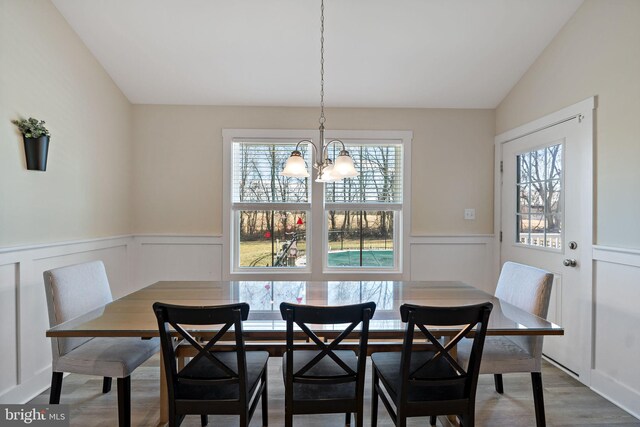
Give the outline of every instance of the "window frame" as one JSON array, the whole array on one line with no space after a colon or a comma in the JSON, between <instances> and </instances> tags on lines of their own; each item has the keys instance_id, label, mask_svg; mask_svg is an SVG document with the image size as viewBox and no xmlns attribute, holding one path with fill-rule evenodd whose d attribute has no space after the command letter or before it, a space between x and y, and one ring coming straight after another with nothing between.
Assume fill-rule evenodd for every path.
<instances>
[{"instance_id":1,"label":"window frame","mask_svg":"<svg viewBox=\"0 0 640 427\"><path fill-rule=\"evenodd\" d=\"M394 218L394 249L397 253L395 268L355 267L328 267L326 250L328 238L327 206L338 206L334 203L325 203L324 185L315 181L315 170L310 178L309 195L309 210L307 211L306 242L307 266L289 269L269 267L238 267L239 259L239 244L236 237L237 217L233 208L233 169L232 165L233 151L233 142L241 140L252 141L298 141L306 139L318 144L319 131L312 129L293 130L289 129L223 129L223 166L222 194L223 200L223 226L222 271L224 280L255 280L258 274L267 281L271 278L283 280L335 280L335 275L339 273L341 280L380 280L380 274L386 274L385 280L409 280L410 219L411 207L410 203L411 191L411 144L413 137L413 131L355 130L325 130L325 140L340 139L346 142L367 143L390 143L402 144L403 189L401 209ZM363 204L363 210L393 210L382 204ZM316 154L311 147L312 163ZM243 203L243 210L252 205ZM256 209L264 211L264 204ZM291 206L301 206L296 203Z\"/></svg>"}]
</instances>

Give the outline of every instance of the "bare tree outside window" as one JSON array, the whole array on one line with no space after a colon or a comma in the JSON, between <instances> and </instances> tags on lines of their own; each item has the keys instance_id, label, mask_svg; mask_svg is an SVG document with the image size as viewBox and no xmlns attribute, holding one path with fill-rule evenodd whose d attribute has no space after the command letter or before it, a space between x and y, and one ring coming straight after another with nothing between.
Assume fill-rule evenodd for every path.
<instances>
[{"instance_id":1,"label":"bare tree outside window","mask_svg":"<svg viewBox=\"0 0 640 427\"><path fill-rule=\"evenodd\" d=\"M536 246L555 248L560 248L562 243L562 183L563 149L562 143L518 155L517 160L517 231L516 238L518 243Z\"/></svg>"},{"instance_id":2,"label":"bare tree outside window","mask_svg":"<svg viewBox=\"0 0 640 427\"><path fill-rule=\"evenodd\" d=\"M240 267L304 267L306 263L306 234L307 212L300 205L308 202L308 193L309 180L281 176L280 173L295 144L289 143L271 143L235 142L234 147L233 201L237 204L248 204L259 209L237 209L238 221ZM273 204L290 205L291 209L273 209ZM303 146L304 156L308 156Z\"/></svg>"}]
</instances>

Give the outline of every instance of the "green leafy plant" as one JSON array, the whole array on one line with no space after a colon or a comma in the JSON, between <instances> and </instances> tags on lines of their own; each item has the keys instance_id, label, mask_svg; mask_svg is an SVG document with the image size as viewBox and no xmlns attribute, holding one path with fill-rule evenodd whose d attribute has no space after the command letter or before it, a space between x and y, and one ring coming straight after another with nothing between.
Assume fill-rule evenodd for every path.
<instances>
[{"instance_id":1,"label":"green leafy plant","mask_svg":"<svg viewBox=\"0 0 640 427\"><path fill-rule=\"evenodd\" d=\"M48 129L44 125L45 121L35 119L31 117L28 119L12 120L12 123L17 126L23 135L27 138L38 138L42 136L49 136L50 134Z\"/></svg>"}]
</instances>

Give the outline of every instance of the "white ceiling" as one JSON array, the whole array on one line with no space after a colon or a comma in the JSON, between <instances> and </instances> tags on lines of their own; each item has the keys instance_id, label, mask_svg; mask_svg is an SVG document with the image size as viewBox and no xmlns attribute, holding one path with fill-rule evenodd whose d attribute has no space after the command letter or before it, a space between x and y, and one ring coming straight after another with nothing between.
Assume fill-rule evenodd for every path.
<instances>
[{"instance_id":1,"label":"white ceiling","mask_svg":"<svg viewBox=\"0 0 640 427\"><path fill-rule=\"evenodd\" d=\"M316 106L319 102L319 0L53 0L55 5L132 103L279 106ZM581 4L579 0L325 0L325 97L327 106L369 107L495 108Z\"/></svg>"}]
</instances>

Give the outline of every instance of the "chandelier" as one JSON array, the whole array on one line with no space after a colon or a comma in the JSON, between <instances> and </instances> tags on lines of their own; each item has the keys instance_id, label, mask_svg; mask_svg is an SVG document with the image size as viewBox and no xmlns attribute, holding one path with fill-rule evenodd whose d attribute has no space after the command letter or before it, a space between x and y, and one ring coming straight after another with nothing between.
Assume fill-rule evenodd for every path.
<instances>
[{"instance_id":1,"label":"chandelier","mask_svg":"<svg viewBox=\"0 0 640 427\"><path fill-rule=\"evenodd\" d=\"M324 134L325 129L324 100L324 0L321 0L321 23L320 28L321 32L320 67L320 95L319 142L322 148L318 148L311 140L302 140L297 143L295 149L287 160L284 169L280 172L281 176L302 178L310 176L304 159L299 149L300 144L307 143L313 147L315 161L312 167L317 170L317 175L316 182L333 182L345 178L356 177L358 173L355 168L353 160L342 141L337 139L325 141ZM329 157L328 149L331 144L339 144L341 149L334 163Z\"/></svg>"}]
</instances>

